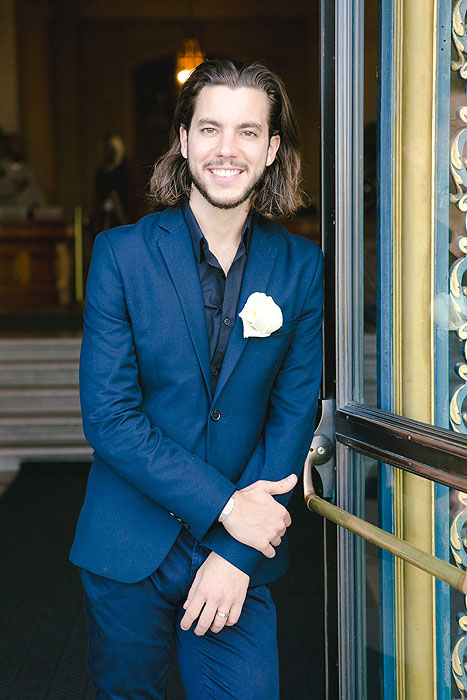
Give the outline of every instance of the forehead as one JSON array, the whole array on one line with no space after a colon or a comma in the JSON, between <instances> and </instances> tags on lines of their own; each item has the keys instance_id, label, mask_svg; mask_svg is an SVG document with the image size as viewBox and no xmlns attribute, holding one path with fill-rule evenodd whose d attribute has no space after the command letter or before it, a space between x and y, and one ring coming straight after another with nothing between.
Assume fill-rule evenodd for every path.
<instances>
[{"instance_id":1,"label":"forehead","mask_svg":"<svg viewBox=\"0 0 467 700\"><path fill-rule=\"evenodd\" d=\"M195 108L192 120L193 125L198 119L211 119L223 123L239 124L250 121L255 121L267 127L269 117L269 103L265 91L256 88L244 87L233 88L226 86L210 86L202 88L196 100Z\"/></svg>"}]
</instances>

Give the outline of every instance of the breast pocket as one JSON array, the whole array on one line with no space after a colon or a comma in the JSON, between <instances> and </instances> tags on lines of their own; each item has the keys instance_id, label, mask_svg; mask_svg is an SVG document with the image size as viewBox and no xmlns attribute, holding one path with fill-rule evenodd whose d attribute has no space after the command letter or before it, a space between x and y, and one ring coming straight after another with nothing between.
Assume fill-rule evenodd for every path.
<instances>
[{"instance_id":1,"label":"breast pocket","mask_svg":"<svg viewBox=\"0 0 467 700\"><path fill-rule=\"evenodd\" d=\"M248 339L248 346L243 359L249 366L255 368L255 381L258 386L262 387L261 391L269 391L280 367L289 349L299 317L286 320L282 327L267 337L253 337Z\"/></svg>"},{"instance_id":2,"label":"breast pocket","mask_svg":"<svg viewBox=\"0 0 467 700\"><path fill-rule=\"evenodd\" d=\"M298 316L284 322L282 326L276 331L267 337L272 338L281 336L294 331L299 319Z\"/></svg>"},{"instance_id":3,"label":"breast pocket","mask_svg":"<svg viewBox=\"0 0 467 700\"><path fill-rule=\"evenodd\" d=\"M300 317L295 317L284 322L281 328L266 337L255 337L249 338L249 346L250 352L259 360L261 357L261 364L267 369L269 361L272 368L276 366L278 361L280 363L290 344L295 329Z\"/></svg>"}]
</instances>

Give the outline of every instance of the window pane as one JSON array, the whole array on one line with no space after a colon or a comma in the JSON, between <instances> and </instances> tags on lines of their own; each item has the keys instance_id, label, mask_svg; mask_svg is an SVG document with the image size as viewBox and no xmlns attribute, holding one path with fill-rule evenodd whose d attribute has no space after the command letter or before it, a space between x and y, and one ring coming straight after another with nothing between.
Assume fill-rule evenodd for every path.
<instances>
[{"instance_id":1,"label":"window pane","mask_svg":"<svg viewBox=\"0 0 467 700\"><path fill-rule=\"evenodd\" d=\"M467 645L467 613L465 597L455 590L359 537L341 530L341 536L353 553L340 575L341 615L345 605L344 596L351 597L354 614L353 632L355 645L356 697L386 700L393 700L395 687L404 683L404 673L415 664L420 674L426 672L426 659L418 654L418 646L423 643L422 635L428 634L432 636L436 657L433 673L437 680L438 689L450 690L446 697L458 697L455 683L456 669L459 680L467 689L467 676L463 662L463 645ZM395 530L398 537L410 542L413 525L409 515L418 507L413 501L410 481L416 479L423 507L427 506L434 523L428 532L433 532L433 552L439 558L466 566L467 496L381 463L370 457L353 453L354 480L352 504L346 504L353 514L387 531ZM426 628L419 629L419 639L414 632L416 616L422 608L426 613ZM449 540L455 557L449 555ZM395 520L399 521L399 531L394 525ZM414 575L422 581L421 587ZM431 545L425 551L432 552ZM397 488L390 487L394 481Z\"/></svg>"},{"instance_id":2,"label":"window pane","mask_svg":"<svg viewBox=\"0 0 467 700\"><path fill-rule=\"evenodd\" d=\"M378 3L366 1L364 9L365 40L364 49L364 95L363 99L364 109L363 140L363 217L364 291L364 350L363 381L364 385L363 398L367 405L377 406L376 338L377 330L377 217L378 189L377 166L377 148L378 90L377 76L378 56Z\"/></svg>"}]
</instances>

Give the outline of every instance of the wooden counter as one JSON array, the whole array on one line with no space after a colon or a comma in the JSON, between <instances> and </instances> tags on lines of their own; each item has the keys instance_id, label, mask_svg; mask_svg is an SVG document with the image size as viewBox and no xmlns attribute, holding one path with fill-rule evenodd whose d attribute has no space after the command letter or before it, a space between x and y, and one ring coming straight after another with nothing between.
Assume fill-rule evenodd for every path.
<instances>
[{"instance_id":1,"label":"wooden counter","mask_svg":"<svg viewBox=\"0 0 467 700\"><path fill-rule=\"evenodd\" d=\"M70 278L69 272L64 272L61 261L69 255L67 241L70 238L66 222L24 221L0 221L0 310L26 310L60 306L61 294L64 284L64 276ZM70 268L67 262L64 266Z\"/></svg>"}]
</instances>

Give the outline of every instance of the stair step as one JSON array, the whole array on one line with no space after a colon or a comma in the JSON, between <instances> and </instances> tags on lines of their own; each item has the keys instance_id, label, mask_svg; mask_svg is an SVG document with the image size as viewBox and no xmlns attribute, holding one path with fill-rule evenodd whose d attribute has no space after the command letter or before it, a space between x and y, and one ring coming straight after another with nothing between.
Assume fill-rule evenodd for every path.
<instances>
[{"instance_id":1,"label":"stair step","mask_svg":"<svg viewBox=\"0 0 467 700\"><path fill-rule=\"evenodd\" d=\"M0 417L5 416L17 416L22 415L26 418L27 416L48 414L65 415L80 415L79 393L77 388L71 388L65 389L57 387L58 388L31 389L29 388L17 390L7 389L0 389Z\"/></svg>"},{"instance_id":2,"label":"stair step","mask_svg":"<svg viewBox=\"0 0 467 700\"><path fill-rule=\"evenodd\" d=\"M39 418L35 417L26 419L10 418L0 418L0 448L13 446L24 447L30 445L44 447L48 445L59 446L77 445L83 447L87 444L82 430L81 419L77 417L53 417Z\"/></svg>"},{"instance_id":3,"label":"stair step","mask_svg":"<svg viewBox=\"0 0 467 700\"><path fill-rule=\"evenodd\" d=\"M83 434L80 412L78 386L78 369L81 338L55 338L5 339L0 340L0 464L17 466L25 459L90 459L92 451Z\"/></svg>"},{"instance_id":4,"label":"stair step","mask_svg":"<svg viewBox=\"0 0 467 700\"><path fill-rule=\"evenodd\" d=\"M81 337L76 338L58 338L36 339L6 339L0 340L0 364L6 362L12 362L14 363L36 361L43 362L70 362L71 360L78 363L81 343Z\"/></svg>"},{"instance_id":5,"label":"stair step","mask_svg":"<svg viewBox=\"0 0 467 700\"><path fill-rule=\"evenodd\" d=\"M78 384L78 365L77 361L55 362L35 362L13 363L9 364L5 363L0 363L0 387L15 387L19 388L32 387L59 386L76 387Z\"/></svg>"}]
</instances>

